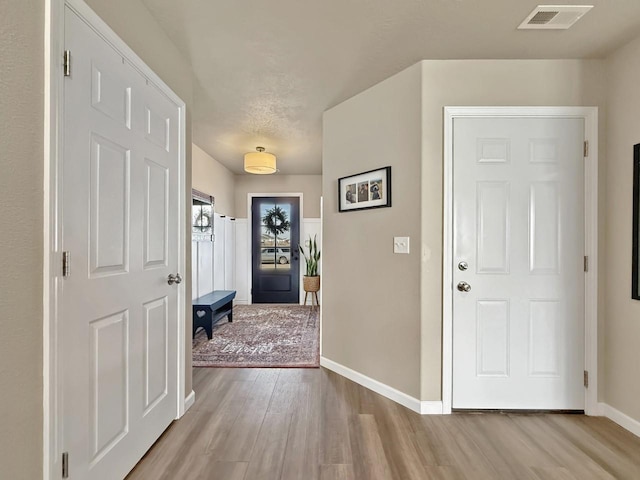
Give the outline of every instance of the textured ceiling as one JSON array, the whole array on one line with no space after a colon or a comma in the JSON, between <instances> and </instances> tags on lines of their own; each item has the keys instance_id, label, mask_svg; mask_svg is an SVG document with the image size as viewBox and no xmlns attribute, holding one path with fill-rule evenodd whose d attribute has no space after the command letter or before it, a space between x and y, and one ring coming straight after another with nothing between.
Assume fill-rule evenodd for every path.
<instances>
[{"instance_id":1,"label":"textured ceiling","mask_svg":"<svg viewBox=\"0 0 640 480\"><path fill-rule=\"evenodd\" d=\"M640 0L591 0L594 8L568 31L519 31L515 29L538 2L525 0L142 0L169 36L192 64L194 75L193 141L235 173L242 173L243 154L260 145L277 155L280 174L309 174L321 172L322 112L422 59L523 58L599 58L640 33Z\"/></svg>"}]
</instances>

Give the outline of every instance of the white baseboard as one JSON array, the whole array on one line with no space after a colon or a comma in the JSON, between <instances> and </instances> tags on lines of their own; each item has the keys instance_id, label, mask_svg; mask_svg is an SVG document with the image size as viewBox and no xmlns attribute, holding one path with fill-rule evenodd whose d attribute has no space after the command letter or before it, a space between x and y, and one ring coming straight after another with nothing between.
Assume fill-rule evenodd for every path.
<instances>
[{"instance_id":1,"label":"white baseboard","mask_svg":"<svg viewBox=\"0 0 640 480\"><path fill-rule=\"evenodd\" d=\"M606 417L637 436L640 437L640 421L636 420L611 406L605 403L598 403L599 409L601 415Z\"/></svg>"},{"instance_id":2,"label":"white baseboard","mask_svg":"<svg viewBox=\"0 0 640 480\"><path fill-rule=\"evenodd\" d=\"M194 405L195 401L195 392L192 390L189 395L185 398L185 413Z\"/></svg>"},{"instance_id":3,"label":"white baseboard","mask_svg":"<svg viewBox=\"0 0 640 480\"><path fill-rule=\"evenodd\" d=\"M320 365L353 381L358 384L398 403L420 414L442 414L442 401L421 401L387 385L342 365L324 357L320 357Z\"/></svg>"}]
</instances>

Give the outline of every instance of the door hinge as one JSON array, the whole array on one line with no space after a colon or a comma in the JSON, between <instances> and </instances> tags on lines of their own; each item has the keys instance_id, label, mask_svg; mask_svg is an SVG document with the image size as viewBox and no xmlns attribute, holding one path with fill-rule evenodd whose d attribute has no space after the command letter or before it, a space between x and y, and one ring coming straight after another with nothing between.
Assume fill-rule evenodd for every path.
<instances>
[{"instance_id":1,"label":"door hinge","mask_svg":"<svg viewBox=\"0 0 640 480\"><path fill-rule=\"evenodd\" d=\"M589 270L589 258L588 256L584 256L584 272L588 272Z\"/></svg>"},{"instance_id":2,"label":"door hinge","mask_svg":"<svg viewBox=\"0 0 640 480\"><path fill-rule=\"evenodd\" d=\"M585 388L588 388L589 386L589 372L585 370L583 373L583 383Z\"/></svg>"},{"instance_id":3,"label":"door hinge","mask_svg":"<svg viewBox=\"0 0 640 480\"><path fill-rule=\"evenodd\" d=\"M65 250L62 254L62 276L67 278L70 274L70 252Z\"/></svg>"},{"instance_id":4,"label":"door hinge","mask_svg":"<svg viewBox=\"0 0 640 480\"><path fill-rule=\"evenodd\" d=\"M64 76L67 77L71 75L71 55L70 50L65 50L63 56L63 68Z\"/></svg>"},{"instance_id":5,"label":"door hinge","mask_svg":"<svg viewBox=\"0 0 640 480\"><path fill-rule=\"evenodd\" d=\"M584 141L584 157L588 157L589 153L589 143L588 141Z\"/></svg>"},{"instance_id":6,"label":"door hinge","mask_svg":"<svg viewBox=\"0 0 640 480\"><path fill-rule=\"evenodd\" d=\"M62 478L69 478L69 456L68 452L63 452L62 455Z\"/></svg>"}]
</instances>

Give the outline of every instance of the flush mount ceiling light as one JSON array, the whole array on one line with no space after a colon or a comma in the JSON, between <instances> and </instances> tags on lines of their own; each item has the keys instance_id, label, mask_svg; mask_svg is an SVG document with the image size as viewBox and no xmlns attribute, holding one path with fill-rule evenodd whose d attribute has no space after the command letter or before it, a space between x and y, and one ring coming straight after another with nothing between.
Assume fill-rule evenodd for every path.
<instances>
[{"instance_id":1,"label":"flush mount ceiling light","mask_svg":"<svg viewBox=\"0 0 640 480\"><path fill-rule=\"evenodd\" d=\"M539 5L531 12L519 26L518 29L567 29L573 25L594 6L590 5Z\"/></svg>"},{"instance_id":2,"label":"flush mount ceiling light","mask_svg":"<svg viewBox=\"0 0 640 480\"><path fill-rule=\"evenodd\" d=\"M256 147L257 152L249 152L244 155L244 169L247 173L256 174L272 174L276 172L276 158L273 154L266 152L263 147Z\"/></svg>"}]
</instances>

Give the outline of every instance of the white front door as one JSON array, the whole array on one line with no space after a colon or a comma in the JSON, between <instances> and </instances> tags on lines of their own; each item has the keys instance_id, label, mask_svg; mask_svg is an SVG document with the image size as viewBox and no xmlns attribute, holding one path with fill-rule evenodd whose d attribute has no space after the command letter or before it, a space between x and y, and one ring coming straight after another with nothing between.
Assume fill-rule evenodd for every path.
<instances>
[{"instance_id":1,"label":"white front door","mask_svg":"<svg viewBox=\"0 0 640 480\"><path fill-rule=\"evenodd\" d=\"M71 75L64 80L64 153L62 179L62 249L70 253L70 275L62 280L60 303L60 339L63 416L63 450L69 452L69 471L71 479L122 479L177 415L177 350L180 286L167 284L169 273L176 273L179 261L180 204L179 197L179 109L73 11L65 7L65 48L71 51Z\"/></svg>"},{"instance_id":2,"label":"white front door","mask_svg":"<svg viewBox=\"0 0 640 480\"><path fill-rule=\"evenodd\" d=\"M584 409L583 371L584 367L584 160L583 156L584 124L583 119L557 118L455 118L453 130L454 245L453 250L453 408L472 409Z\"/></svg>"}]
</instances>

